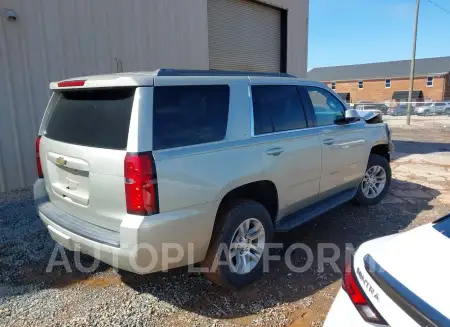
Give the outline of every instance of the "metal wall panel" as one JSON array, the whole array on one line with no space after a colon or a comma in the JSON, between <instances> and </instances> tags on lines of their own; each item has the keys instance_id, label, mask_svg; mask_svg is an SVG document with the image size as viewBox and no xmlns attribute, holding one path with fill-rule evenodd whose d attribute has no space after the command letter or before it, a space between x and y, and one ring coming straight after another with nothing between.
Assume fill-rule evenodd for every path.
<instances>
[{"instance_id":1,"label":"metal wall panel","mask_svg":"<svg viewBox=\"0 0 450 327\"><path fill-rule=\"evenodd\" d=\"M50 94L48 87L49 82L89 74L116 72L118 67L124 71L151 70L163 67L209 69L207 0L23 0L0 0L0 192L32 185L36 177L34 144L37 131ZM306 76L308 0L263 0L269 4L288 10L288 35L287 72L300 76ZM14 22L6 21L3 11L6 7L17 12L19 19Z\"/></svg>"},{"instance_id":2,"label":"metal wall panel","mask_svg":"<svg viewBox=\"0 0 450 327\"><path fill-rule=\"evenodd\" d=\"M186 1L170 0L15 0L0 0L0 77L0 192L32 185L36 177L35 166L35 137L50 94L48 87L49 82L87 74L112 73L118 71L152 70L163 67L207 69L209 65L207 25L206 0L190 0ZM2 13L5 8L13 9L20 18L16 21L7 21Z\"/></svg>"},{"instance_id":3,"label":"metal wall panel","mask_svg":"<svg viewBox=\"0 0 450 327\"><path fill-rule=\"evenodd\" d=\"M256 71L280 72L281 44L281 10L251 0L208 0L209 51L210 68L217 69L228 69Z\"/></svg>"},{"instance_id":4,"label":"metal wall panel","mask_svg":"<svg viewBox=\"0 0 450 327\"><path fill-rule=\"evenodd\" d=\"M287 10L287 73L289 73L299 77L306 77L307 69L308 43L308 28L309 6L309 0L258 0L258 1Z\"/></svg>"},{"instance_id":5,"label":"metal wall panel","mask_svg":"<svg viewBox=\"0 0 450 327\"><path fill-rule=\"evenodd\" d=\"M289 73L299 77L306 77L307 69L308 43L308 30L309 8L309 0L257 0L257 2L264 3L276 7L287 10L287 73Z\"/></svg>"}]
</instances>

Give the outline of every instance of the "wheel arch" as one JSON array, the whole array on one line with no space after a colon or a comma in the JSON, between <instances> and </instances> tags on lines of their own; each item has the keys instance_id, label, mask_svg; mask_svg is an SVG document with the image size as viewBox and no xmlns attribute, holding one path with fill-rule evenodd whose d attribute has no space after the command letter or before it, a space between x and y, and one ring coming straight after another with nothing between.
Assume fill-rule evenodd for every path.
<instances>
[{"instance_id":1,"label":"wheel arch","mask_svg":"<svg viewBox=\"0 0 450 327\"><path fill-rule=\"evenodd\" d=\"M253 181L242 185L236 186L230 189L224 194L222 196L216 213L215 224L216 225L221 212L228 209L230 204L239 199L247 199L255 201L262 204L268 211L274 223L278 214L279 206L278 190L273 182L269 180L259 180L257 181Z\"/></svg>"},{"instance_id":2,"label":"wheel arch","mask_svg":"<svg viewBox=\"0 0 450 327\"><path fill-rule=\"evenodd\" d=\"M390 145L382 143L384 144L378 144L374 145L371 149L370 154L376 154L382 156L388 160L389 163L390 161L390 151L389 146Z\"/></svg>"}]
</instances>

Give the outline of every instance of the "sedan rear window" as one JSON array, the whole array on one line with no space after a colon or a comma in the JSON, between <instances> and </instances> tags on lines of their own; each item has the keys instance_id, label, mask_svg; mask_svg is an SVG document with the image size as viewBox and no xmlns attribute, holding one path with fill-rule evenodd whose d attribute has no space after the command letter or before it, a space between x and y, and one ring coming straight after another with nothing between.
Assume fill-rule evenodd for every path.
<instances>
[{"instance_id":1,"label":"sedan rear window","mask_svg":"<svg viewBox=\"0 0 450 327\"><path fill-rule=\"evenodd\" d=\"M132 105L135 91L135 88L115 88L117 89L72 91L61 92L51 115L45 132L45 136L56 141L73 144L91 147L113 149L126 149L127 144Z\"/></svg>"},{"instance_id":2,"label":"sedan rear window","mask_svg":"<svg viewBox=\"0 0 450 327\"><path fill-rule=\"evenodd\" d=\"M438 220L437 220L433 226L436 230L445 236L449 238L450 238L450 214L446 216L445 216Z\"/></svg>"}]
</instances>

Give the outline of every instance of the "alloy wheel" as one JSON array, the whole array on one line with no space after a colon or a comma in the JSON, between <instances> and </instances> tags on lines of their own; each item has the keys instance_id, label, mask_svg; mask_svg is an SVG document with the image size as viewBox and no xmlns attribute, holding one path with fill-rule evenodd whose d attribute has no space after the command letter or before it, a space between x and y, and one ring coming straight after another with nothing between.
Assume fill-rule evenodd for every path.
<instances>
[{"instance_id":1,"label":"alloy wheel","mask_svg":"<svg viewBox=\"0 0 450 327\"><path fill-rule=\"evenodd\" d=\"M263 224L257 218L249 218L241 223L234 233L228 252L228 260L232 271L239 274L247 274L255 268L262 256L265 245L265 232Z\"/></svg>"},{"instance_id":2,"label":"alloy wheel","mask_svg":"<svg viewBox=\"0 0 450 327\"><path fill-rule=\"evenodd\" d=\"M363 194L368 198L374 198L378 196L384 189L387 181L386 172L383 167L377 165L369 168L366 172L362 181L362 185L361 186Z\"/></svg>"}]
</instances>

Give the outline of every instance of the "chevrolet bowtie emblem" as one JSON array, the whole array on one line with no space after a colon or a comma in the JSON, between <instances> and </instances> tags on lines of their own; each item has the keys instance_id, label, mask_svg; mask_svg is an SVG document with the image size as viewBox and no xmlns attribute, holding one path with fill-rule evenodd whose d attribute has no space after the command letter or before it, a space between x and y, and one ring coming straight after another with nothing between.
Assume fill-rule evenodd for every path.
<instances>
[{"instance_id":1,"label":"chevrolet bowtie emblem","mask_svg":"<svg viewBox=\"0 0 450 327\"><path fill-rule=\"evenodd\" d=\"M56 159L56 163L59 165L64 166L68 163L67 162L63 157L60 157Z\"/></svg>"}]
</instances>

